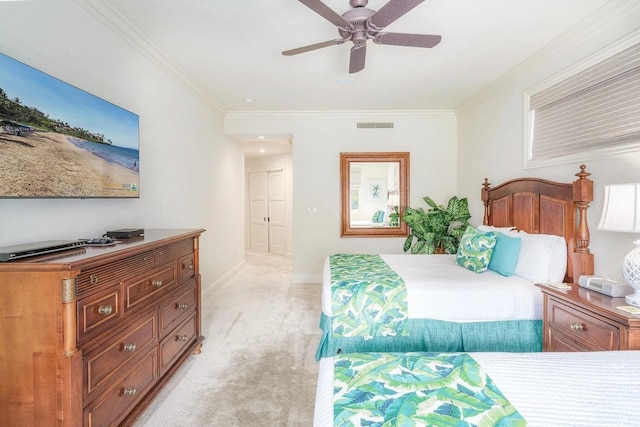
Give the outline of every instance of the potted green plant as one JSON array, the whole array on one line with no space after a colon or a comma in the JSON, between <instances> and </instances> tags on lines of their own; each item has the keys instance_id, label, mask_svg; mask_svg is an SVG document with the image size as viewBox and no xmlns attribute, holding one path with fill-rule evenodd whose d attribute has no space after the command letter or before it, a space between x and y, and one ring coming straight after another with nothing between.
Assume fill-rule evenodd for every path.
<instances>
[{"instance_id":1,"label":"potted green plant","mask_svg":"<svg viewBox=\"0 0 640 427\"><path fill-rule=\"evenodd\" d=\"M393 210L389 215L389 226L392 227L399 227L400 216L398 212L398 206L393 206Z\"/></svg>"},{"instance_id":2,"label":"potted green plant","mask_svg":"<svg viewBox=\"0 0 640 427\"><path fill-rule=\"evenodd\" d=\"M422 198L430 208L426 211L422 208L414 209L407 206L401 218L410 228L410 234L404 243L403 250L413 254L456 253L461 239L469 223L470 216L467 198L459 199L455 196L451 197L446 207L436 204L429 196Z\"/></svg>"}]
</instances>

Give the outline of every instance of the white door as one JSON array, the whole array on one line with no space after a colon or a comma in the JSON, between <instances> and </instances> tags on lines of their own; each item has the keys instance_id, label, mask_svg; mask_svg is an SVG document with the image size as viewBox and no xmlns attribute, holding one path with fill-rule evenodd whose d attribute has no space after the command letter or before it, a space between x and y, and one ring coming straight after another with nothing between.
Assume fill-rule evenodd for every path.
<instances>
[{"instance_id":1,"label":"white door","mask_svg":"<svg viewBox=\"0 0 640 427\"><path fill-rule=\"evenodd\" d=\"M285 224L285 190L283 169L249 172L250 192L250 250L280 254L285 254L286 231Z\"/></svg>"},{"instance_id":2,"label":"white door","mask_svg":"<svg viewBox=\"0 0 640 427\"><path fill-rule=\"evenodd\" d=\"M269 247L268 242L268 228L267 224L268 209L267 198L268 194L267 181L267 171L249 172L249 189L250 193L249 198L250 208L249 206L250 216L250 249L255 251L264 252L268 252Z\"/></svg>"},{"instance_id":3,"label":"white door","mask_svg":"<svg viewBox=\"0 0 640 427\"><path fill-rule=\"evenodd\" d=\"M268 188L268 219L269 241L269 252L282 255L285 253L285 240L286 236L285 229L285 194L284 175L282 169L271 171L267 172Z\"/></svg>"}]
</instances>

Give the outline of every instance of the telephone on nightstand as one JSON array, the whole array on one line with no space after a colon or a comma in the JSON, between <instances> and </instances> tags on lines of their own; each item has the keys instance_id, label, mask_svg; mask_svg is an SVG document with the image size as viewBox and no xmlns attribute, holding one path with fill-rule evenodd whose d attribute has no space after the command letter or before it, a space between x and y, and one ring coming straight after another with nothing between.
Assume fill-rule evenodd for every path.
<instances>
[{"instance_id":1,"label":"telephone on nightstand","mask_svg":"<svg viewBox=\"0 0 640 427\"><path fill-rule=\"evenodd\" d=\"M627 284L623 284L613 280L598 276L590 275L581 275L578 284L582 287L599 292L612 297L623 297L634 292L633 288Z\"/></svg>"}]
</instances>

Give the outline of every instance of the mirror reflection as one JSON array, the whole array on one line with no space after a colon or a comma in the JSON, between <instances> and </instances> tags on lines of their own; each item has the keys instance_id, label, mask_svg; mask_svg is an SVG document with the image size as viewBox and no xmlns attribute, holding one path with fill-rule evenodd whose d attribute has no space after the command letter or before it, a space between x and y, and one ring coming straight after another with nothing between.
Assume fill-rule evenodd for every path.
<instances>
[{"instance_id":1,"label":"mirror reflection","mask_svg":"<svg viewBox=\"0 0 640 427\"><path fill-rule=\"evenodd\" d=\"M341 166L343 197L343 219L342 236L400 236L407 234L407 225L400 222L400 213L406 204L408 179L408 153L341 153Z\"/></svg>"},{"instance_id":2,"label":"mirror reflection","mask_svg":"<svg viewBox=\"0 0 640 427\"><path fill-rule=\"evenodd\" d=\"M399 227L398 214L399 194L398 190L399 182L399 162L351 162L350 167L350 227Z\"/></svg>"}]
</instances>

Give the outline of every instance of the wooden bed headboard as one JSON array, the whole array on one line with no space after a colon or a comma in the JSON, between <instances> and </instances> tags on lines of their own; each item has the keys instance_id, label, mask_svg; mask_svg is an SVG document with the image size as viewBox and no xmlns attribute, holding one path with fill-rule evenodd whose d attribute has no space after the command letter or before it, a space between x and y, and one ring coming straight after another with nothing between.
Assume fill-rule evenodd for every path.
<instances>
[{"instance_id":1,"label":"wooden bed headboard","mask_svg":"<svg viewBox=\"0 0 640 427\"><path fill-rule=\"evenodd\" d=\"M586 170L586 165L580 165L580 171L574 175L579 178L571 183L559 183L537 178L522 178L514 179L492 187L487 178L483 181L482 200L484 204L483 224L500 227L511 226L529 233L552 234L564 237L567 243L568 255L565 282L576 282L580 275L593 275L594 259L589 249L590 237L587 219L587 210L593 198L593 182L587 177L591 175Z\"/></svg>"}]
</instances>

